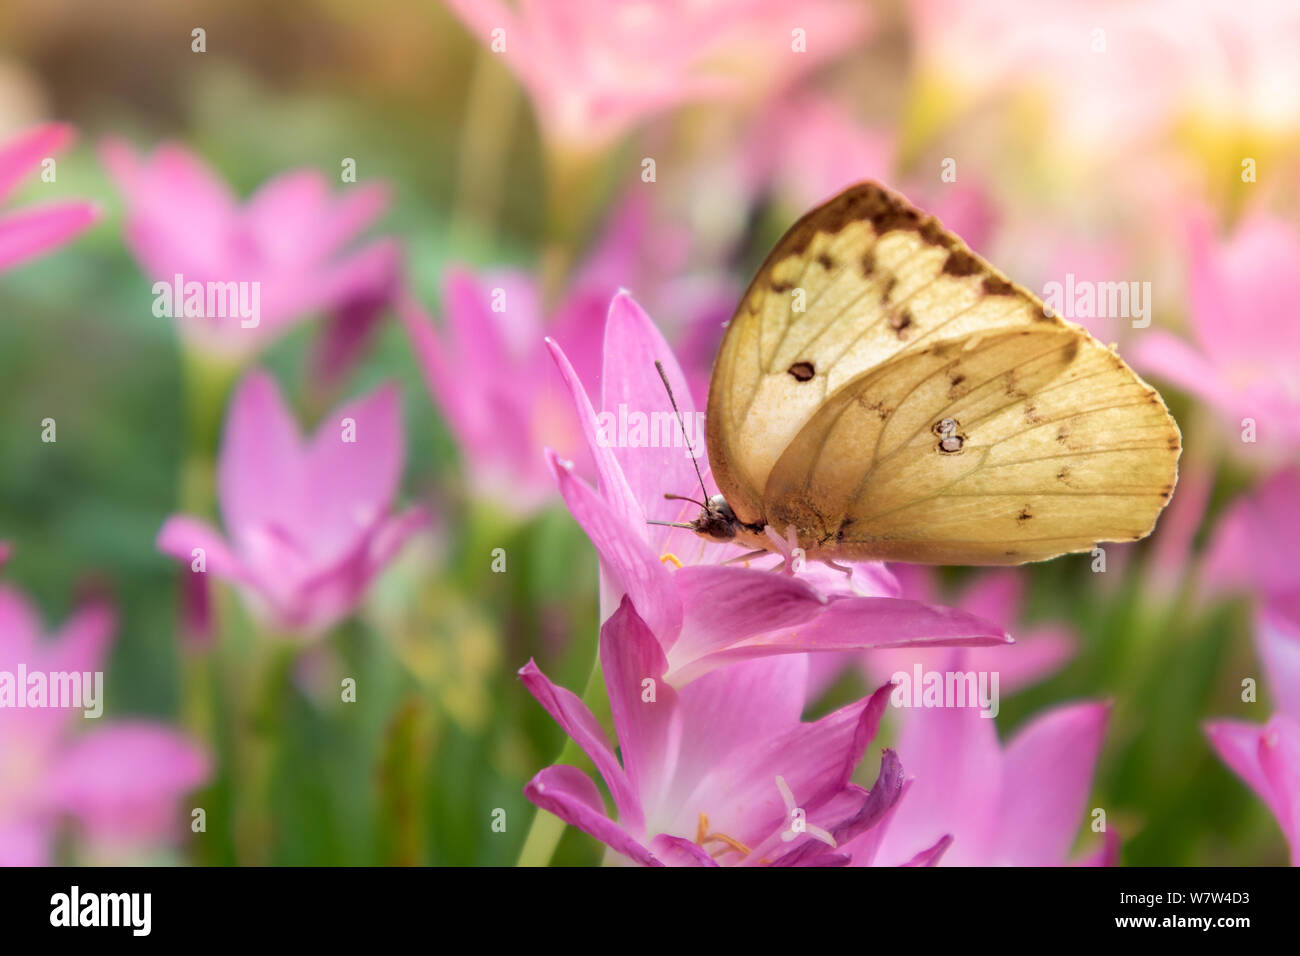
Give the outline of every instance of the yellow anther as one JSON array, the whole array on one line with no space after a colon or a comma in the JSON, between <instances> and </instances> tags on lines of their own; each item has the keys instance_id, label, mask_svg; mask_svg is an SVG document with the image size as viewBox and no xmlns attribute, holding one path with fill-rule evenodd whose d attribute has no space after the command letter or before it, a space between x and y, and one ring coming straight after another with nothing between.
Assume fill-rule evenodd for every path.
<instances>
[{"instance_id":1,"label":"yellow anther","mask_svg":"<svg viewBox=\"0 0 1300 956\"><path fill-rule=\"evenodd\" d=\"M670 552L660 555L660 561L664 563L672 563L679 569L683 567L683 562L674 554Z\"/></svg>"}]
</instances>

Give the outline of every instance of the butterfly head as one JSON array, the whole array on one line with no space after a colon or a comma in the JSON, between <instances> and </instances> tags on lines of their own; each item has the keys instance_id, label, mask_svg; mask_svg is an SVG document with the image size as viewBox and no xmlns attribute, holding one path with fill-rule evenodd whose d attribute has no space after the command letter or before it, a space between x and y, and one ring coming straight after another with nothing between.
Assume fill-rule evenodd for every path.
<instances>
[{"instance_id":1,"label":"butterfly head","mask_svg":"<svg viewBox=\"0 0 1300 956\"><path fill-rule=\"evenodd\" d=\"M691 530L700 535L718 541L732 541L741 527L741 523L730 506L721 495L714 495L707 499L699 514L690 524Z\"/></svg>"}]
</instances>

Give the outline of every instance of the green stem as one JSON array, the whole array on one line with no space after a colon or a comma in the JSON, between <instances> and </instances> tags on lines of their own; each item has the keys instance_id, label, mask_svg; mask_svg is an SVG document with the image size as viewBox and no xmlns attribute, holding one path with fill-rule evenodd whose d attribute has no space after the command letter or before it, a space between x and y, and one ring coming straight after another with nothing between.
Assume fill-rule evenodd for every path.
<instances>
[{"instance_id":1,"label":"green stem","mask_svg":"<svg viewBox=\"0 0 1300 956\"><path fill-rule=\"evenodd\" d=\"M284 722L285 702L290 690L290 674L297 648L290 640L266 633L253 634L252 665L243 676L254 689L254 694L242 696L236 709L233 745L237 763L235 814L235 836L238 858L242 865L266 865L271 862L274 839L271 806L273 769Z\"/></svg>"}]
</instances>

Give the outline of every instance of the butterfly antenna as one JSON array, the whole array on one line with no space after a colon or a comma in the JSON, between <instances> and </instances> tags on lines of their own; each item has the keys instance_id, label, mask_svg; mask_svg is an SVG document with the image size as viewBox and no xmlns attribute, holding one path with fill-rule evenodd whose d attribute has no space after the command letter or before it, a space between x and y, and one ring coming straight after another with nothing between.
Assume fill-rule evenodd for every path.
<instances>
[{"instance_id":1,"label":"butterfly antenna","mask_svg":"<svg viewBox=\"0 0 1300 956\"><path fill-rule=\"evenodd\" d=\"M690 452L690 456L703 494L704 502L708 501L709 496L702 477L695 454L687 433L682 416L675 400L672 389L661 361L655 360L655 366L663 383L682 432L683 438ZM708 504L701 505L708 511Z\"/></svg>"},{"instance_id":2,"label":"butterfly antenna","mask_svg":"<svg viewBox=\"0 0 1300 956\"><path fill-rule=\"evenodd\" d=\"M689 497L673 493L665 493L663 497L667 500L681 500L696 504L704 508L708 508L708 504Z\"/></svg>"}]
</instances>

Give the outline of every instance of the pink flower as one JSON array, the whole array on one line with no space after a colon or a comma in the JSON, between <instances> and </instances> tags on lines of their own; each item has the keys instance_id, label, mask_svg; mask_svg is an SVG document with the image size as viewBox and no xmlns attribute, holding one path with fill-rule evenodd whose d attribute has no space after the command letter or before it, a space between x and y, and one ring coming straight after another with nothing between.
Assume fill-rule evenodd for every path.
<instances>
[{"instance_id":1,"label":"pink flower","mask_svg":"<svg viewBox=\"0 0 1300 956\"><path fill-rule=\"evenodd\" d=\"M266 182L244 205L199 157L177 144L163 144L145 159L120 140L109 139L101 147L102 160L124 196L126 212L125 240L154 288L155 304L163 300L187 340L221 354L244 356L267 344L294 320L316 311L342 309L357 300L365 301L392 291L399 267L398 247L389 239L350 249L349 245L385 210L388 191L381 185L349 186L333 197L325 176L312 169L293 170ZM187 314L184 299L159 300L166 287L175 287L179 275L186 300L186 283L201 283L204 294L204 315ZM241 309L224 308L213 298L214 312L226 311L226 317L207 313L209 285L240 284Z\"/></svg>"},{"instance_id":2,"label":"pink flower","mask_svg":"<svg viewBox=\"0 0 1300 956\"><path fill-rule=\"evenodd\" d=\"M559 145L582 151L603 148L644 120L685 103L740 94L747 89L776 89L861 40L870 19L862 6L842 0L815 0L801 5L796 15L775 0L719 0L705 4L684 0L650 3L639 0L540 0L512 8L496 0L447 0L448 6L489 50L499 54L529 92L546 138ZM799 52L795 30L803 30L803 52Z\"/></svg>"},{"instance_id":3,"label":"pink flower","mask_svg":"<svg viewBox=\"0 0 1300 956\"><path fill-rule=\"evenodd\" d=\"M404 442L397 389L388 385L327 415L311 440L305 443L271 376L255 370L238 386L228 413L218 465L217 492L227 538L199 519L173 515L160 530L157 543L162 552L235 583L278 628L315 635L352 611L378 573L392 560L411 534L428 521L426 512L418 507L396 515L391 512L404 465Z\"/></svg>"},{"instance_id":4,"label":"pink flower","mask_svg":"<svg viewBox=\"0 0 1300 956\"><path fill-rule=\"evenodd\" d=\"M1061 706L1035 718L1015 734L1004 748L999 743L994 720L982 716L978 707L943 707L909 710L897 745L913 779L906 798L895 811L877 856L883 864L900 863L947 834L953 839L942 861L946 865L985 865L1057 866L1065 863L1081 826L1090 821L1086 804L1109 710L1100 702ZM951 651L943 671L962 672L973 669L962 651ZM1118 841L1110 832L1102 849L1090 862L1114 862Z\"/></svg>"},{"instance_id":5,"label":"pink flower","mask_svg":"<svg viewBox=\"0 0 1300 956\"><path fill-rule=\"evenodd\" d=\"M479 276L455 266L444 277L442 302L447 324L440 333L411 295L400 295L397 309L414 345L428 388L458 440L473 495L495 501L517 515L527 515L553 496L553 485L538 448L550 444L572 458L581 452L581 442L553 366L541 345L544 330L539 291L533 279L520 272L489 273ZM598 370L599 327L609 292L597 300L581 289L560 305L550 323L554 332L589 346L579 357L585 380L594 380Z\"/></svg>"},{"instance_id":6,"label":"pink flower","mask_svg":"<svg viewBox=\"0 0 1300 956\"><path fill-rule=\"evenodd\" d=\"M1222 760L1263 800L1275 817L1290 847L1292 866L1300 866L1300 721L1288 714L1278 712L1264 727L1234 720L1222 720L1209 723L1205 730L1212 745Z\"/></svg>"},{"instance_id":7,"label":"pink flower","mask_svg":"<svg viewBox=\"0 0 1300 956\"><path fill-rule=\"evenodd\" d=\"M776 558L756 558L754 568L722 564L744 553L739 546L712 542L685 530L648 524L648 520L680 521L699 506L664 499L664 492L698 493L698 479L687 445L695 452L706 483L710 481L702 436L702 414L697 415L680 368L652 321L625 292L611 302L605 335L602 411L599 417L564 352L554 342L549 344L571 396L599 478L595 489L577 477L572 466L549 451L553 472L570 512L587 533L601 559L601 600L606 614L626 594L662 645L668 662L667 679L678 688L727 662L766 655L887 647L1008 644L1005 631L965 612L898 599L888 574L880 564L855 564L852 579L817 562L792 575L758 569ZM691 435L688 443L677 426L655 362L662 362Z\"/></svg>"},{"instance_id":8,"label":"pink flower","mask_svg":"<svg viewBox=\"0 0 1300 956\"><path fill-rule=\"evenodd\" d=\"M1247 417L1255 423L1255 440L1270 450L1283 453L1300 447L1300 372L1293 357L1300 352L1300 324L1296 324L1294 305L1300 294L1300 279L1293 265L1300 260L1300 232L1287 223L1258 212L1243 221L1228 240L1216 240L1204 219L1192 223L1190 277L1190 322L1194 345L1165 332L1152 331L1139 342L1133 359L1142 369L1175 384L1211 405L1224 418L1233 446L1240 442Z\"/></svg>"},{"instance_id":9,"label":"pink flower","mask_svg":"<svg viewBox=\"0 0 1300 956\"><path fill-rule=\"evenodd\" d=\"M0 711L0 865L42 865L50 861L56 828L66 815L80 826L83 845L113 850L174 840L179 834L178 801L209 778L209 759L201 749L162 724L143 720L114 720L79 734L73 729L83 722L84 709L18 708L8 701ZM96 672L102 668L114 625L114 616L106 606L90 605L77 612L50 640L41 640L41 626L36 613L23 596L11 588L0 588L0 671L15 676L21 665L29 675L38 672Z\"/></svg>"},{"instance_id":10,"label":"pink flower","mask_svg":"<svg viewBox=\"0 0 1300 956\"><path fill-rule=\"evenodd\" d=\"M1017 635L1016 645L1004 647L971 648L965 656L965 669L998 673L999 693L1011 693L1042 680L1058 671L1074 655L1077 637L1072 629L1064 625L1045 624L1022 630L1018 626L1022 618L1026 581L1025 573L1011 568L980 573L962 593L955 604L966 612ZM923 672L941 670L951 653L943 649L903 649L867 652L859 658L870 682L877 683L890 680L897 671L912 675L918 663ZM904 580L903 596L928 604L937 602L938 598L922 568L909 565L904 576L902 567L893 568Z\"/></svg>"},{"instance_id":11,"label":"pink flower","mask_svg":"<svg viewBox=\"0 0 1300 956\"><path fill-rule=\"evenodd\" d=\"M1269 689L1283 711L1300 720L1300 568L1295 559L1295 543L1300 533L1300 468L1289 468L1272 476L1249 496L1235 503L1223 517L1211 542L1204 568L1206 588L1211 594L1236 591L1253 595L1255 607L1255 643L1269 677Z\"/></svg>"},{"instance_id":12,"label":"pink flower","mask_svg":"<svg viewBox=\"0 0 1300 956\"><path fill-rule=\"evenodd\" d=\"M42 254L67 241L90 226L99 216L99 209L94 203L74 200L47 203L0 217L0 272L25 260ZM62 124L45 124L31 129L0 146L0 199L10 192L27 173L65 146L75 135L72 127Z\"/></svg>"},{"instance_id":13,"label":"pink flower","mask_svg":"<svg viewBox=\"0 0 1300 956\"><path fill-rule=\"evenodd\" d=\"M626 598L601 630L600 656L618 743L617 757L595 717L574 694L551 683L531 661L519 673L526 687L592 760L613 797L617 819L609 818L596 783L574 766L556 765L539 772L524 788L530 801L601 841L626 860L645 865L842 865L850 860L839 848L880 826L903 793L903 772L896 755L886 749L875 785L868 791L849 782L877 729L889 687L812 723L803 723L805 658L737 663L677 690L664 678L669 665L658 640Z\"/></svg>"}]
</instances>

